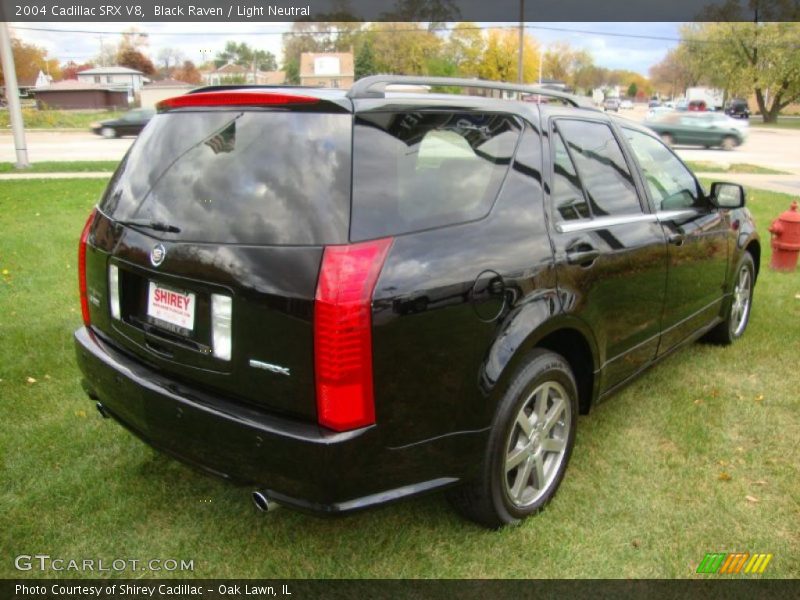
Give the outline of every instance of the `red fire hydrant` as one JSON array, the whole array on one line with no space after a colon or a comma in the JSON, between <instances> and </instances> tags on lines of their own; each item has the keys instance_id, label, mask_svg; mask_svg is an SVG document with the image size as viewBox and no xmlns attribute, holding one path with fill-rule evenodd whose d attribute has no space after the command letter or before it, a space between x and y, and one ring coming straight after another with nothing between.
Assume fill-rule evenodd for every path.
<instances>
[{"instance_id":1,"label":"red fire hydrant","mask_svg":"<svg viewBox=\"0 0 800 600\"><path fill-rule=\"evenodd\" d=\"M795 270L800 252L800 214L797 210L799 205L794 201L789 210L781 214L770 226L769 230L772 235L771 244L773 250L770 268L774 270L789 272Z\"/></svg>"}]
</instances>

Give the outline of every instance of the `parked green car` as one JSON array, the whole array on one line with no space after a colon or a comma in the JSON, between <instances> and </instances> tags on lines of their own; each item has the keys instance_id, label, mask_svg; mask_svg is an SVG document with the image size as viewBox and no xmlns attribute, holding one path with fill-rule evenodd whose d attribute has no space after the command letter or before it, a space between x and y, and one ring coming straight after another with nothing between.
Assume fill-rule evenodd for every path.
<instances>
[{"instance_id":1,"label":"parked green car","mask_svg":"<svg viewBox=\"0 0 800 600\"><path fill-rule=\"evenodd\" d=\"M726 150L731 150L744 142L747 136L747 125L741 121L735 120L721 113L707 112L700 113L678 112L656 114L644 124L658 134L667 145L699 145L707 148L718 146Z\"/></svg>"}]
</instances>

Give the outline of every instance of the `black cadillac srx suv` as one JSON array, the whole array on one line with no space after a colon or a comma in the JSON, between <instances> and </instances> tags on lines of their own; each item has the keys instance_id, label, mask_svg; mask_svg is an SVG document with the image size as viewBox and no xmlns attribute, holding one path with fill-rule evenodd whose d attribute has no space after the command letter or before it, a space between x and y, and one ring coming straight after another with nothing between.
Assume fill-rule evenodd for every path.
<instances>
[{"instance_id":1,"label":"black cadillac srx suv","mask_svg":"<svg viewBox=\"0 0 800 600\"><path fill-rule=\"evenodd\" d=\"M80 290L84 324L74 335L85 389L101 410L153 446L208 471L253 486L255 503L263 509L277 503L323 513L350 511L446 487L455 507L489 528L516 522L545 505L560 485L575 439L578 416L677 347L703 336L727 344L742 335L748 322L761 247L740 186L719 182L706 192L679 158L646 128L583 106L575 98L549 90L469 80L376 76L358 81L350 91L297 88L209 88L165 101L127 154L87 222L80 241ZM499 89L510 99L390 91L392 83Z\"/></svg>"}]
</instances>

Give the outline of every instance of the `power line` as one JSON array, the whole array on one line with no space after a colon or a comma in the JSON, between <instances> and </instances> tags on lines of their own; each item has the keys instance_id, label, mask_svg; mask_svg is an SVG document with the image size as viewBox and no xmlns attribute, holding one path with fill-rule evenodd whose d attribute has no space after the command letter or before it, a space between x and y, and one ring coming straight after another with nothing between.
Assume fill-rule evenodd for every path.
<instances>
[{"instance_id":1,"label":"power line","mask_svg":"<svg viewBox=\"0 0 800 600\"><path fill-rule=\"evenodd\" d=\"M324 36L346 34L367 34L420 33L419 29L396 29L358 30L336 29L317 31L267 31L233 32L229 34L218 31L211 32L193 31L182 32L172 31L162 31L144 32L145 36L206 36L223 36L227 35L244 36ZM680 43L684 42L710 45L727 43L725 41L616 32L525 24L524 29L618 38ZM18 30L54 33L108 35L122 35L130 32L122 31L106 31L18 26L12 25L13 29ZM518 25L491 25L460 27L458 31L504 29L516 29ZM798 48L798 43L764 43L759 47ZM426 28L421 31L436 32L451 32L455 29L445 26Z\"/></svg>"},{"instance_id":2,"label":"power line","mask_svg":"<svg viewBox=\"0 0 800 600\"><path fill-rule=\"evenodd\" d=\"M658 36L589 30L564 28L525 24L524 29L595 35L610 37L680 42L682 38L663 36ZM269 36L273 35L286 36L333 35L359 33L360 30L333 29L324 31L266 31L232 32L231 35L244 36ZM53 33L67 33L103 35L123 35L126 31L103 31L80 29L71 29L13 26L17 30L35 31ZM149 36L211 36L226 35L218 31L210 32L194 31L184 32L155 31L145 33ZM519 25L486 25L482 26L459 27L460 31L471 30L516 29ZM388 29L370 30L369 34L396 33L418 33L418 29ZM444 26L425 28L425 31L452 31L451 27Z\"/></svg>"}]
</instances>

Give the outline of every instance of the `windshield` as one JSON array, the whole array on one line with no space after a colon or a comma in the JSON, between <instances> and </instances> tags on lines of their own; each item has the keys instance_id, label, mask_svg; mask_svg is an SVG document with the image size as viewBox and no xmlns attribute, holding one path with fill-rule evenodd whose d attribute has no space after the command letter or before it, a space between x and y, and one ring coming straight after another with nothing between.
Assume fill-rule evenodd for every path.
<instances>
[{"instance_id":1,"label":"windshield","mask_svg":"<svg viewBox=\"0 0 800 600\"><path fill-rule=\"evenodd\" d=\"M313 245L346 242L349 212L351 115L343 114L225 110L219 111L166 113L155 116L131 149L112 179L101 202L100 209L115 220L153 221L169 225L181 231L157 233L165 238L183 241L276 245Z\"/></svg>"}]
</instances>

